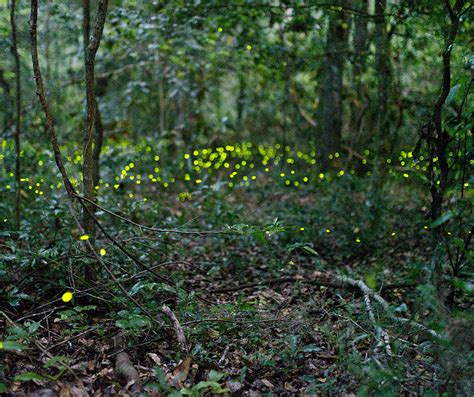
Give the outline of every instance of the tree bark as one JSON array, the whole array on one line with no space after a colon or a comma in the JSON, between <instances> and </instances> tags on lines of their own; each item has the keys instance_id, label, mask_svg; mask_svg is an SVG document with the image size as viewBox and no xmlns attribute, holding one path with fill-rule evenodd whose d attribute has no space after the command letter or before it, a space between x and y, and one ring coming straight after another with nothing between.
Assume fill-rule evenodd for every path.
<instances>
[{"instance_id":1,"label":"tree bark","mask_svg":"<svg viewBox=\"0 0 474 397\"><path fill-rule=\"evenodd\" d=\"M391 154L393 148L394 140L391 122L390 102L392 98L392 72L390 56L391 52L391 48L390 37L387 30L387 21L385 16L387 0L376 0L375 5L375 70L377 78L377 88L375 112L375 132L377 152L377 158L369 191L372 194L382 189L386 167L386 160Z\"/></svg>"},{"instance_id":2,"label":"tree bark","mask_svg":"<svg viewBox=\"0 0 474 397\"><path fill-rule=\"evenodd\" d=\"M15 160L15 179L16 183L15 202L15 221L17 230L20 230L21 214L21 185L20 187L21 179L21 161L20 157L21 153L21 115L22 111L21 102L21 78L20 61L17 42L17 28L15 16L16 2L15 0L11 0L11 8L10 19L12 32L11 35L11 50L15 63L15 71L16 93L15 101L16 103L15 109L16 113L16 122L14 139L15 143L15 151L16 155Z\"/></svg>"},{"instance_id":3,"label":"tree bark","mask_svg":"<svg viewBox=\"0 0 474 397\"><path fill-rule=\"evenodd\" d=\"M329 164L328 156L332 153L337 152L340 148L343 123L343 106L342 101L343 79L344 66L346 62L349 25L349 19L348 14L341 9L348 4L348 0L337 0L335 6L338 8L330 14L328 31L326 40L324 60L320 70L319 89L319 104L317 112L317 145L320 161L323 168L327 168Z\"/></svg>"},{"instance_id":4,"label":"tree bark","mask_svg":"<svg viewBox=\"0 0 474 397\"><path fill-rule=\"evenodd\" d=\"M352 83L355 96L351 103L350 128L350 147L352 148L355 143L360 141L359 137L361 129L363 117L366 111L367 105L367 90L366 85L362 80L367 66L366 61L369 44L368 35L368 19L359 15L354 15L353 46L354 53L352 71ZM354 8L362 13L367 14L368 10L368 0L357 0L354 5Z\"/></svg>"},{"instance_id":5,"label":"tree bark","mask_svg":"<svg viewBox=\"0 0 474 397\"><path fill-rule=\"evenodd\" d=\"M61 174L64 185L69 198L72 200L76 193L68 177L61 154L55 131L53 118L48 101L46 99L43 80L39 64L37 44L37 29L38 7L38 0L31 0L30 28L31 44L31 51L33 71L36 87L36 93L40 101L42 109L46 117L46 129L50 137L56 164Z\"/></svg>"},{"instance_id":6,"label":"tree bark","mask_svg":"<svg viewBox=\"0 0 474 397\"><path fill-rule=\"evenodd\" d=\"M431 188L431 218L433 222L442 215L442 208L448 182L449 170L447 151L450 138L449 133L443 129L442 120L443 107L451 89L451 55L460 24L460 15L466 0L457 0L452 8L450 0L445 0L445 5L450 22L449 29L442 58L442 78L440 94L433 107L433 111L425 132L429 150L429 169ZM443 279L443 261L439 251L443 237L443 227L435 227L432 235L433 243L433 251L431 281L438 294L438 301L440 305L440 309L444 309L444 304L446 296L446 291L449 291ZM438 159L438 163L439 172L435 172L434 161L435 157Z\"/></svg>"},{"instance_id":7,"label":"tree bark","mask_svg":"<svg viewBox=\"0 0 474 397\"><path fill-rule=\"evenodd\" d=\"M108 4L108 0L99 0L98 5L97 17L92 38L90 35L90 0L83 0L83 37L85 53L85 66L86 98L86 125L84 135L83 170L83 186L84 196L93 201L95 195L94 190L95 176L98 177L98 167L94 167L94 160L98 161L100 150L96 143L101 143L101 137L99 141L93 137L93 127L102 124L96 121L97 105L95 95L95 82L94 77L95 61L95 57L99 47L103 32ZM85 232L93 242L95 238L95 224L91 214L95 208L89 206L89 211L83 210L83 225ZM85 277L93 275L89 273ZM93 144L95 139L95 149Z\"/></svg>"}]
</instances>

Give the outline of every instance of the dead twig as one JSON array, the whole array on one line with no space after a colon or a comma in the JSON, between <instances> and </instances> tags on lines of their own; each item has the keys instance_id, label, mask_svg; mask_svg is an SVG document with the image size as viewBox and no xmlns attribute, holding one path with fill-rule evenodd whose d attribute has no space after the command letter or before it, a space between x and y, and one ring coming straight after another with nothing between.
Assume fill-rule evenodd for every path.
<instances>
[{"instance_id":1,"label":"dead twig","mask_svg":"<svg viewBox=\"0 0 474 397\"><path fill-rule=\"evenodd\" d=\"M171 321L175 330L175 331L177 338L179 344L182 349L188 352L189 351L189 347L186 340L182 326L181 326L179 321L173 312L167 305L163 305L162 307L162 311Z\"/></svg>"}]
</instances>

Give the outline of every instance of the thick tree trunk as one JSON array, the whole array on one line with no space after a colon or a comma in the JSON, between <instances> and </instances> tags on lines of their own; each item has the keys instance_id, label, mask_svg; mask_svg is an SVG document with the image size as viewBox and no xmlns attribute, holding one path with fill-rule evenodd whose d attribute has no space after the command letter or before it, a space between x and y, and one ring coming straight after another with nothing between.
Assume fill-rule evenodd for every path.
<instances>
[{"instance_id":1,"label":"thick tree trunk","mask_svg":"<svg viewBox=\"0 0 474 397\"><path fill-rule=\"evenodd\" d=\"M17 44L17 29L15 17L16 0L11 0L11 8L10 19L12 32L11 37L12 41L11 46L11 51L15 61L16 100L15 98L16 106L15 105L16 114L16 122L14 139L15 141L15 151L16 155L15 164L15 178L16 182L15 205L15 219L17 230L20 230L21 214L21 193L20 195L21 188L20 184L21 180L21 162L20 158L21 152L21 115L22 111L21 104L21 78L20 61Z\"/></svg>"},{"instance_id":2,"label":"thick tree trunk","mask_svg":"<svg viewBox=\"0 0 474 397\"><path fill-rule=\"evenodd\" d=\"M347 5L348 0L337 0L337 5L342 10L331 12L330 16L325 49L325 55L323 63L320 70L319 89L319 104L316 116L317 126L317 149L322 167L326 168L329 164L329 155L340 150L341 139L343 123L343 105L342 101L343 81L343 74L346 61L349 26L349 19L348 15L342 8Z\"/></svg>"}]
</instances>

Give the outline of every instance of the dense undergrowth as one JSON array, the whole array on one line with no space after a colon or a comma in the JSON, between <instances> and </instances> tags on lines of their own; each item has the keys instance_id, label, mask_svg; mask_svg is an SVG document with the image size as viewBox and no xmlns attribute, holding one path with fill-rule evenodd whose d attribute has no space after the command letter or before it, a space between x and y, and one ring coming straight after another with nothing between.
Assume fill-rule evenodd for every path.
<instances>
[{"instance_id":1,"label":"dense undergrowth","mask_svg":"<svg viewBox=\"0 0 474 397\"><path fill-rule=\"evenodd\" d=\"M12 151L5 141L2 147L0 256L2 315L0 321L5 359L0 365L0 388L16 391L33 390L39 386L70 390L75 379L91 394L124 391L112 366L117 353L127 351L144 384L143 395L172 394L190 395L253 392L268 395L371 393L382 395L468 392L472 385L472 328L462 326L472 310L471 284L458 282L451 320L438 311L427 278L432 256L429 211L423 161L415 161L410 151L402 151L397 159L385 159L389 170L383 190L368 196L373 159L369 150L350 162L344 153L333 154L333 172L322 173L315 164L316 148L303 149L246 143L170 152L148 142L133 146L111 141L104 151L100 186L96 188L100 209L95 213L108 234L145 264L170 281L168 285L134 264L100 231L94 245L127 293L128 297L80 244L83 237L67 214L67 202L50 153L33 145L24 147L25 169L22 183L23 209L21 232L12 230L14 177L10 170ZM313 284L313 272L329 272L363 280L370 288L381 293L390 304L389 313L375 305L377 321L391 336L392 355L376 355L377 330L373 328L359 291ZM164 303L172 309L185 331L189 352L179 346L171 323L161 310ZM422 323L446 337L447 342L438 341L420 330L393 321L392 314ZM69 169L79 185L80 152L64 147ZM452 238L446 245L456 248L456 223L446 221L443 226ZM86 266L96 267L97 280L93 283L83 277ZM64 303L60 297L67 291L73 292L73 300ZM130 297L140 302L153 319L135 306ZM126 339L124 345L113 344L117 333ZM472 257L469 264L459 276L472 274ZM112 211L135 223L127 222L107 212ZM162 229L159 233L139 225Z\"/></svg>"}]
</instances>

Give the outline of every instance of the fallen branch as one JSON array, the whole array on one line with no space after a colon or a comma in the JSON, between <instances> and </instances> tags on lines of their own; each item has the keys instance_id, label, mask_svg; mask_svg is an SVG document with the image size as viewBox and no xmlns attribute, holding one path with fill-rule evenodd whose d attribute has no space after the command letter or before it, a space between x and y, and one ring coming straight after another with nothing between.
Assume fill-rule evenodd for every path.
<instances>
[{"instance_id":1,"label":"fallen branch","mask_svg":"<svg viewBox=\"0 0 474 397\"><path fill-rule=\"evenodd\" d=\"M381 296L368 287L363 281L354 279L349 277L315 271L310 278L305 279L300 276L294 277L285 277L230 287L211 290L212 293L222 293L239 291L245 289L274 284L278 284L290 282L299 282L313 285L337 288L345 287L349 286L360 291L364 297L364 303L369 314L369 318L372 323L375 318L370 300L370 297L380 304L385 311L390 312L390 307L387 301ZM391 320L401 323L408 324L420 330L428 333L432 336L439 339L444 339L444 337L435 331L430 329L422 324L416 322L412 320L396 316L389 312ZM387 285L381 289L384 290L407 286L412 287L412 284L398 284L393 286ZM388 335L385 335L382 331L381 337L386 340Z\"/></svg>"},{"instance_id":2,"label":"fallen branch","mask_svg":"<svg viewBox=\"0 0 474 397\"><path fill-rule=\"evenodd\" d=\"M329 285L333 284L334 280L344 285L348 285L359 289L365 295L372 298L379 303L386 312L390 312L390 308L388 302L382 297L371 289L361 280L356 280L346 276L341 276L317 271L313 273L313 277L317 278L321 282L327 281ZM420 330L428 333L432 336L439 339L445 339L444 337L435 331L421 324L406 318L399 317L391 313L389 313L390 318L396 322L407 323Z\"/></svg>"},{"instance_id":3,"label":"fallen branch","mask_svg":"<svg viewBox=\"0 0 474 397\"><path fill-rule=\"evenodd\" d=\"M186 351L189 351L189 347L186 341L185 337L184 332L177 318L170 308L166 305L163 305L162 308L163 313L170 319L174 327L178 342L181 348Z\"/></svg>"}]
</instances>

